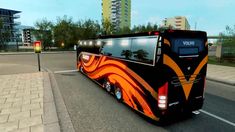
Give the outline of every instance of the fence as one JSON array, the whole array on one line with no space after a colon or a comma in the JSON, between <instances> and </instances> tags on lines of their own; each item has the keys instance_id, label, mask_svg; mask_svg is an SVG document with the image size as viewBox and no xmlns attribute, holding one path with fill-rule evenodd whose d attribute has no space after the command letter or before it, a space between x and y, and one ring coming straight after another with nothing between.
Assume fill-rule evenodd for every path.
<instances>
[{"instance_id":1,"label":"fence","mask_svg":"<svg viewBox=\"0 0 235 132\"><path fill-rule=\"evenodd\" d=\"M208 50L209 58L210 59L214 59L220 62L226 61L228 62L235 63L235 44L229 44L229 45L221 43L222 42L218 42L214 44L209 46Z\"/></svg>"}]
</instances>

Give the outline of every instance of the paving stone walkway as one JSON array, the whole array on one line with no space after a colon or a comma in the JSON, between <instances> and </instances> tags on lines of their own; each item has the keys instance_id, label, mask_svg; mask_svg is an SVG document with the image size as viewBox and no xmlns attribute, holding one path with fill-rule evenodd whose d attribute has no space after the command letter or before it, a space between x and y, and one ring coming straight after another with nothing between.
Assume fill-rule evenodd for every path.
<instances>
[{"instance_id":1,"label":"paving stone walkway","mask_svg":"<svg viewBox=\"0 0 235 132\"><path fill-rule=\"evenodd\" d=\"M0 78L0 132L43 132L43 73L36 73L19 74L9 75L1 75Z\"/></svg>"},{"instance_id":2,"label":"paving stone walkway","mask_svg":"<svg viewBox=\"0 0 235 132\"><path fill-rule=\"evenodd\" d=\"M216 65L208 64L207 71L207 79L214 81L215 81L231 85L234 85L235 87L235 67L231 67L227 66Z\"/></svg>"}]
</instances>

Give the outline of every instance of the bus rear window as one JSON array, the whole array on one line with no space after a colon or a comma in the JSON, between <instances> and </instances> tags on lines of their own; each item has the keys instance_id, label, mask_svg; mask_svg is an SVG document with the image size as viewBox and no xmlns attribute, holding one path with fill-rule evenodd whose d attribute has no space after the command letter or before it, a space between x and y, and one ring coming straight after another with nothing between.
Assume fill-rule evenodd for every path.
<instances>
[{"instance_id":1,"label":"bus rear window","mask_svg":"<svg viewBox=\"0 0 235 132\"><path fill-rule=\"evenodd\" d=\"M180 47L179 50L179 54L182 55L198 55L199 53L199 51L197 47L186 48L184 47Z\"/></svg>"},{"instance_id":2,"label":"bus rear window","mask_svg":"<svg viewBox=\"0 0 235 132\"><path fill-rule=\"evenodd\" d=\"M177 39L172 39L171 44L172 42L172 51L178 54L179 55L198 55L199 53L200 52L204 50L204 44L202 39L195 39L179 38L175 38Z\"/></svg>"}]
</instances>

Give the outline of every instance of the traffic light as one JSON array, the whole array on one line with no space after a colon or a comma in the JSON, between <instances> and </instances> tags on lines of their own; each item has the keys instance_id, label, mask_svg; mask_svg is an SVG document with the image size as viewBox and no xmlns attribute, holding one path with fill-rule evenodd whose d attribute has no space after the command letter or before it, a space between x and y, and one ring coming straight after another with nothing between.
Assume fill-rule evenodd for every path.
<instances>
[{"instance_id":1,"label":"traffic light","mask_svg":"<svg viewBox=\"0 0 235 132\"><path fill-rule=\"evenodd\" d=\"M41 53L41 41L35 41L34 44L34 49L35 53Z\"/></svg>"}]
</instances>

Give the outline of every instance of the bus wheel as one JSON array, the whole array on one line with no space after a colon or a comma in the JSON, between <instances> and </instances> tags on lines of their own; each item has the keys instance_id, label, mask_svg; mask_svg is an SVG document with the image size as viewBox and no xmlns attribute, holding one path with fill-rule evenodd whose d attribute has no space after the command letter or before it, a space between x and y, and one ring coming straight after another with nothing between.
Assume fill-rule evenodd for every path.
<instances>
[{"instance_id":1,"label":"bus wheel","mask_svg":"<svg viewBox=\"0 0 235 132\"><path fill-rule=\"evenodd\" d=\"M111 83L107 80L105 80L103 86L106 90L107 92L111 92L112 88Z\"/></svg>"},{"instance_id":2,"label":"bus wheel","mask_svg":"<svg viewBox=\"0 0 235 132\"><path fill-rule=\"evenodd\" d=\"M115 85L114 94L115 96L118 101L121 101L122 99L122 92L120 88L116 86Z\"/></svg>"}]
</instances>

